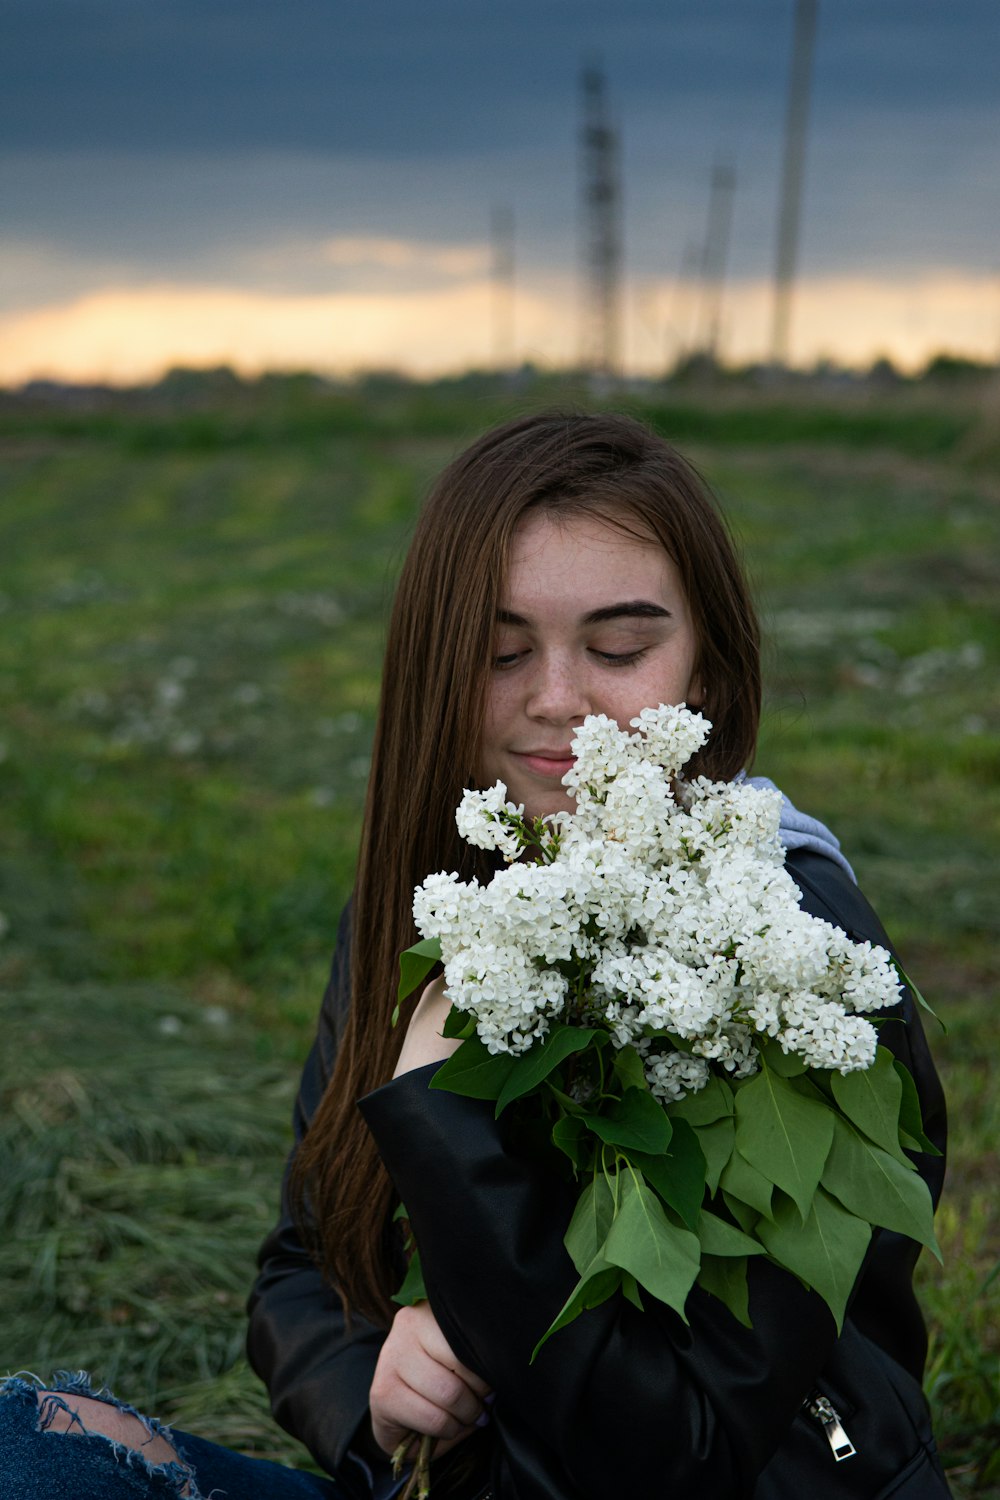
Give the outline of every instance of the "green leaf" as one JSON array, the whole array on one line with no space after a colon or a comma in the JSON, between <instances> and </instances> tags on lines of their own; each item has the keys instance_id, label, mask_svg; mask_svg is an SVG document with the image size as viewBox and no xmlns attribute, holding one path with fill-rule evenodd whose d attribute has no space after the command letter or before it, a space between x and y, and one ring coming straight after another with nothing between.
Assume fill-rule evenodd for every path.
<instances>
[{"instance_id":1,"label":"green leaf","mask_svg":"<svg viewBox=\"0 0 1000 1500\"><path fill-rule=\"evenodd\" d=\"M472 1035L476 1028L475 1016L467 1012L459 1010L456 1006L452 1005L444 1024L442 1031L443 1037L452 1039L457 1038L464 1039Z\"/></svg>"},{"instance_id":2,"label":"green leaf","mask_svg":"<svg viewBox=\"0 0 1000 1500\"><path fill-rule=\"evenodd\" d=\"M774 1184L735 1149L722 1171L720 1185L727 1197L735 1198L748 1205L760 1215L772 1217L771 1203Z\"/></svg>"},{"instance_id":3,"label":"green leaf","mask_svg":"<svg viewBox=\"0 0 1000 1500\"><path fill-rule=\"evenodd\" d=\"M582 1105L555 1085L550 1076L546 1082L546 1087L549 1094L557 1103L565 1114L582 1117L586 1112Z\"/></svg>"},{"instance_id":4,"label":"green leaf","mask_svg":"<svg viewBox=\"0 0 1000 1500\"><path fill-rule=\"evenodd\" d=\"M698 1134L685 1120L675 1119L672 1123L672 1135L666 1154L653 1155L633 1150L626 1151L627 1159L641 1172L663 1199L681 1218L690 1229L694 1230L705 1194L707 1163L699 1142Z\"/></svg>"},{"instance_id":5,"label":"green leaf","mask_svg":"<svg viewBox=\"0 0 1000 1500\"><path fill-rule=\"evenodd\" d=\"M733 1118L726 1116L696 1130L695 1134L707 1164L706 1185L709 1192L714 1194L719 1185L721 1175L735 1148L735 1127Z\"/></svg>"},{"instance_id":6,"label":"green leaf","mask_svg":"<svg viewBox=\"0 0 1000 1500\"><path fill-rule=\"evenodd\" d=\"M698 1278L698 1284L725 1304L741 1324L748 1328L752 1327L748 1309L747 1264L745 1258L717 1257L703 1254Z\"/></svg>"},{"instance_id":7,"label":"green leaf","mask_svg":"<svg viewBox=\"0 0 1000 1500\"><path fill-rule=\"evenodd\" d=\"M645 1310L641 1298L638 1285L634 1276L625 1272L622 1276L622 1294L641 1311Z\"/></svg>"},{"instance_id":8,"label":"green leaf","mask_svg":"<svg viewBox=\"0 0 1000 1500\"><path fill-rule=\"evenodd\" d=\"M765 1177L775 1183L795 1201L803 1218L808 1212L832 1141L834 1112L823 1103L803 1096L789 1080L771 1071L765 1062L760 1072L736 1095L736 1146L742 1156Z\"/></svg>"},{"instance_id":9,"label":"green leaf","mask_svg":"<svg viewBox=\"0 0 1000 1500\"><path fill-rule=\"evenodd\" d=\"M627 1171L622 1174L618 1210L605 1243L604 1254L607 1261L632 1274L640 1285L684 1317L684 1304L700 1266L700 1245L695 1235L671 1223L658 1197L642 1179Z\"/></svg>"},{"instance_id":10,"label":"green leaf","mask_svg":"<svg viewBox=\"0 0 1000 1500\"><path fill-rule=\"evenodd\" d=\"M581 1277L594 1260L601 1255L615 1214L615 1193L608 1175L599 1170L581 1194L564 1237L564 1243L578 1273Z\"/></svg>"},{"instance_id":11,"label":"green leaf","mask_svg":"<svg viewBox=\"0 0 1000 1500\"><path fill-rule=\"evenodd\" d=\"M940 1262L941 1256L933 1228L933 1205L928 1187L920 1176L903 1165L893 1156L868 1142L844 1120L837 1118L832 1148L822 1176L822 1184L847 1210L871 1223L900 1233L928 1247Z\"/></svg>"},{"instance_id":12,"label":"green leaf","mask_svg":"<svg viewBox=\"0 0 1000 1500\"><path fill-rule=\"evenodd\" d=\"M594 1029L561 1026L550 1032L540 1042L532 1045L528 1051L520 1055L497 1099L496 1113L498 1117L511 1102L529 1092L543 1082L556 1067L569 1056L584 1049L598 1034Z\"/></svg>"},{"instance_id":13,"label":"green leaf","mask_svg":"<svg viewBox=\"0 0 1000 1500\"><path fill-rule=\"evenodd\" d=\"M557 1119L551 1129L551 1138L555 1146L566 1155L577 1168L586 1168L591 1153L588 1144L588 1133L582 1119L572 1115L564 1115Z\"/></svg>"},{"instance_id":14,"label":"green leaf","mask_svg":"<svg viewBox=\"0 0 1000 1500\"><path fill-rule=\"evenodd\" d=\"M695 1127L707 1125L734 1113L733 1090L729 1084L715 1075L711 1075L705 1086L701 1089L669 1104L666 1109L671 1119L682 1118Z\"/></svg>"},{"instance_id":15,"label":"green leaf","mask_svg":"<svg viewBox=\"0 0 1000 1500\"><path fill-rule=\"evenodd\" d=\"M747 1203L722 1190L722 1198L727 1208L740 1227L748 1234L753 1235L761 1215Z\"/></svg>"},{"instance_id":16,"label":"green leaf","mask_svg":"<svg viewBox=\"0 0 1000 1500\"><path fill-rule=\"evenodd\" d=\"M702 1210L696 1231L703 1253L718 1257L745 1256L763 1253L763 1247L759 1242L708 1210Z\"/></svg>"},{"instance_id":17,"label":"green leaf","mask_svg":"<svg viewBox=\"0 0 1000 1500\"><path fill-rule=\"evenodd\" d=\"M633 1046L627 1044L616 1051L613 1061L613 1072L620 1082L624 1090L633 1087L648 1090L643 1060Z\"/></svg>"},{"instance_id":18,"label":"green leaf","mask_svg":"<svg viewBox=\"0 0 1000 1500\"><path fill-rule=\"evenodd\" d=\"M806 1071L806 1064L800 1056L794 1053L786 1053L776 1039L769 1039L762 1044L761 1051L770 1070L786 1078L798 1077Z\"/></svg>"},{"instance_id":19,"label":"green leaf","mask_svg":"<svg viewBox=\"0 0 1000 1500\"><path fill-rule=\"evenodd\" d=\"M660 1103L645 1089L630 1087L609 1109L606 1114L587 1113L583 1117L588 1127L604 1142L653 1154L663 1153L669 1145L672 1131L671 1124Z\"/></svg>"},{"instance_id":20,"label":"green leaf","mask_svg":"<svg viewBox=\"0 0 1000 1500\"><path fill-rule=\"evenodd\" d=\"M943 1033L947 1034L948 1029L924 997L916 985L909 977L896 957L890 954L890 960L893 967L919 1006L936 1020Z\"/></svg>"},{"instance_id":21,"label":"green leaf","mask_svg":"<svg viewBox=\"0 0 1000 1500\"><path fill-rule=\"evenodd\" d=\"M391 1300L402 1306L409 1306L428 1299L420 1262L419 1252L415 1249L411 1255L405 1277L399 1289L393 1295Z\"/></svg>"},{"instance_id":22,"label":"green leaf","mask_svg":"<svg viewBox=\"0 0 1000 1500\"><path fill-rule=\"evenodd\" d=\"M790 1080L797 1091L805 1097L824 1102L832 1108L836 1108L830 1081L835 1070L811 1067L805 1073Z\"/></svg>"},{"instance_id":23,"label":"green leaf","mask_svg":"<svg viewBox=\"0 0 1000 1500\"><path fill-rule=\"evenodd\" d=\"M491 1054L476 1033L461 1044L433 1075L429 1086L467 1096L484 1099L497 1099L511 1071L516 1067L519 1060L507 1053Z\"/></svg>"},{"instance_id":24,"label":"green leaf","mask_svg":"<svg viewBox=\"0 0 1000 1500\"><path fill-rule=\"evenodd\" d=\"M787 1198L776 1203L774 1223L761 1219L757 1227L758 1236L774 1259L795 1274L824 1298L831 1310L839 1333L842 1328L844 1311L871 1238L871 1226L841 1206L820 1186L815 1194L804 1222L800 1218L797 1206Z\"/></svg>"},{"instance_id":25,"label":"green leaf","mask_svg":"<svg viewBox=\"0 0 1000 1500\"><path fill-rule=\"evenodd\" d=\"M543 1345L557 1331L572 1321L582 1312L599 1305L611 1297L622 1283L622 1270L617 1266L610 1266L599 1257L576 1284L562 1308L534 1348L529 1363L533 1363Z\"/></svg>"},{"instance_id":26,"label":"green leaf","mask_svg":"<svg viewBox=\"0 0 1000 1500\"><path fill-rule=\"evenodd\" d=\"M900 1129L908 1135L914 1143L914 1149L933 1156L941 1156L941 1151L925 1134L917 1089L910 1072L899 1058L894 1056L893 1066L900 1079L902 1090L899 1117Z\"/></svg>"},{"instance_id":27,"label":"green leaf","mask_svg":"<svg viewBox=\"0 0 1000 1500\"><path fill-rule=\"evenodd\" d=\"M874 1063L867 1069L843 1074L834 1072L831 1081L834 1096L842 1112L871 1140L906 1165L910 1165L899 1144L899 1126L903 1087L902 1081L894 1066L893 1054L886 1047L878 1046Z\"/></svg>"},{"instance_id":28,"label":"green leaf","mask_svg":"<svg viewBox=\"0 0 1000 1500\"><path fill-rule=\"evenodd\" d=\"M422 982L441 958L441 946L438 938L423 939L400 954L400 977L397 989L397 1003L392 1014L392 1024L396 1025L399 1019L400 1005Z\"/></svg>"}]
</instances>

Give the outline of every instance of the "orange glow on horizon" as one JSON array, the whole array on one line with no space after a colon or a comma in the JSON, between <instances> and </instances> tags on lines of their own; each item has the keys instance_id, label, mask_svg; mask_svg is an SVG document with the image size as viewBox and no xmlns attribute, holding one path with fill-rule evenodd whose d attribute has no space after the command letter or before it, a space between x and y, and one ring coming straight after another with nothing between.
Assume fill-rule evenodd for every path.
<instances>
[{"instance_id":1,"label":"orange glow on horizon","mask_svg":"<svg viewBox=\"0 0 1000 1500\"><path fill-rule=\"evenodd\" d=\"M248 376L270 369L310 369L334 375L387 367L423 377L490 365L493 287L483 275L432 290L314 295L277 294L221 287L163 284L126 288L111 287L68 301L0 315L0 382L12 386L34 378L131 383L157 379L168 367L230 365ZM885 354L903 368L915 368L941 350L993 361L1000 352L1000 284L994 277L941 270L904 276L803 278L793 306L793 356L802 365L827 357L858 368ZM558 276L519 287L516 299L516 357L546 365L570 364L576 356L578 293L571 276ZM664 308L692 324L697 315L697 290L678 300L676 288L652 280L634 288L626 309L626 360L630 371L656 373L690 342L690 330L666 328ZM772 294L767 281L733 282L724 299L722 358L741 363L766 358Z\"/></svg>"}]
</instances>

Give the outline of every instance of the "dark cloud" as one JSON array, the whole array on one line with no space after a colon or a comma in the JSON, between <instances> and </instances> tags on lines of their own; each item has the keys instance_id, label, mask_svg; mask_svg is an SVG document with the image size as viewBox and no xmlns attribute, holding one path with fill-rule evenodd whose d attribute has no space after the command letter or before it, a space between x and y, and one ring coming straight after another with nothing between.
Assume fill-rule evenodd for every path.
<instances>
[{"instance_id":1,"label":"dark cloud","mask_svg":"<svg viewBox=\"0 0 1000 1500\"><path fill-rule=\"evenodd\" d=\"M564 126L582 56L598 55L609 70L621 114L659 109L666 122L708 102L721 123L774 107L784 89L792 0L407 0L5 0L0 9L7 41L0 52L0 139L9 147L181 150L284 149L403 155L464 152L476 146L523 146ZM992 0L822 0L816 74L817 121L840 119L855 108L873 105L923 118L957 105L996 104L1000 9Z\"/></svg>"},{"instance_id":2,"label":"dark cloud","mask_svg":"<svg viewBox=\"0 0 1000 1500\"><path fill-rule=\"evenodd\" d=\"M112 266L119 282L163 278L296 286L329 285L326 268L295 247L336 235L367 234L474 244L485 240L491 204L509 202L517 213L520 264L565 268L576 228L576 95L582 59L601 60L623 140L628 268L635 275L671 275L704 230L709 174L719 152L733 160L738 172L731 271L743 275L767 274L771 266L793 0L0 0L0 191L6 235L22 258L39 244L38 271L2 292L7 305L34 300L50 264L53 288L100 285ZM997 242L1000 6L996 0L820 0L801 260L812 271L930 263L992 267Z\"/></svg>"}]
</instances>

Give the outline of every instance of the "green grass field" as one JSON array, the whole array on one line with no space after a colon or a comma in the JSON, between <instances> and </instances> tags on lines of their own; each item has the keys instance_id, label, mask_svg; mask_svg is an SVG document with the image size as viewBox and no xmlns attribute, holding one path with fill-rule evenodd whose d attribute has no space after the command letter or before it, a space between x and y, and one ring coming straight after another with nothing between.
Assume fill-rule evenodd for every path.
<instances>
[{"instance_id":1,"label":"green grass field","mask_svg":"<svg viewBox=\"0 0 1000 1500\"><path fill-rule=\"evenodd\" d=\"M242 1307L256 1244L273 1214L295 1080L321 993L338 910L350 887L387 600L419 497L442 462L491 420L535 401L465 388L322 395L291 383L191 405L129 405L95 413L7 408L0 416L0 970L3 1049L0 1059L0 1311L6 1368L89 1367L138 1405L238 1447L302 1460L268 1417L264 1394L241 1361ZM650 407L655 422L691 454L723 498L758 590L767 634L767 714L757 768L836 830L912 974L949 1027L931 1038L949 1090L954 1142L940 1232L946 1264L922 1261L919 1281L932 1332L927 1386L956 1493L1000 1496L1000 1237L996 1018L1000 817L1000 456L977 411L960 400L895 399L877 407L801 397L783 406L762 399Z\"/></svg>"}]
</instances>

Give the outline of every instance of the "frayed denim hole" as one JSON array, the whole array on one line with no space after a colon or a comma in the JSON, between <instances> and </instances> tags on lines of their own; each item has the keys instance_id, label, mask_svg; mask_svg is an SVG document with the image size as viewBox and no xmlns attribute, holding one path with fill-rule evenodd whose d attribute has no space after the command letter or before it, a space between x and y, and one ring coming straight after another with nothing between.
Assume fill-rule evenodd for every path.
<instances>
[{"instance_id":1,"label":"frayed denim hole","mask_svg":"<svg viewBox=\"0 0 1000 1500\"><path fill-rule=\"evenodd\" d=\"M58 1369L54 1371L52 1380L45 1389L57 1390L64 1394L81 1396L110 1402L111 1404L118 1405L110 1391L105 1387L94 1388L90 1374L84 1370L73 1371Z\"/></svg>"},{"instance_id":2,"label":"frayed denim hole","mask_svg":"<svg viewBox=\"0 0 1000 1500\"><path fill-rule=\"evenodd\" d=\"M152 1465L139 1451L108 1438L116 1460L128 1467L141 1469L149 1479L161 1479L170 1483L175 1500L206 1500L197 1484L192 1467L181 1460ZM104 1434L90 1434L103 1438Z\"/></svg>"},{"instance_id":3,"label":"frayed denim hole","mask_svg":"<svg viewBox=\"0 0 1000 1500\"><path fill-rule=\"evenodd\" d=\"M80 1396L95 1400L112 1407L122 1415L132 1417L141 1423L149 1438L158 1436L180 1452L170 1427L153 1417L145 1415L130 1404L118 1398L105 1386L94 1387L88 1373L84 1371L72 1372L57 1369L54 1373L51 1385L43 1387L47 1395L60 1396ZM63 1401L63 1409L67 1409Z\"/></svg>"},{"instance_id":4,"label":"frayed denim hole","mask_svg":"<svg viewBox=\"0 0 1000 1500\"><path fill-rule=\"evenodd\" d=\"M49 1431L59 1410L65 1412L70 1419L70 1429L77 1428L82 1435L89 1435L88 1430L79 1416L58 1392L48 1391L37 1391L38 1413L37 1430L41 1433Z\"/></svg>"},{"instance_id":5,"label":"frayed denim hole","mask_svg":"<svg viewBox=\"0 0 1000 1500\"><path fill-rule=\"evenodd\" d=\"M35 1400L38 1390L44 1389L44 1383L36 1376L30 1372L21 1371L14 1374L5 1376L0 1382L0 1397L17 1398L28 1404L29 1400Z\"/></svg>"},{"instance_id":6,"label":"frayed denim hole","mask_svg":"<svg viewBox=\"0 0 1000 1500\"><path fill-rule=\"evenodd\" d=\"M64 1411L71 1419L69 1428L54 1435L68 1438L78 1431L80 1435L99 1439L109 1446L116 1462L132 1468L139 1468L151 1479L161 1479L171 1484L174 1500L206 1500L197 1484L193 1469L185 1460L169 1428L154 1418L147 1417L128 1404L117 1399L104 1386L95 1391L84 1371L67 1378L67 1372L55 1372L62 1388L58 1390L31 1385L23 1381L15 1382L38 1403L38 1432L48 1432L58 1410ZM134 1417L141 1423L149 1438L160 1436L174 1448L179 1458L159 1464L152 1464L139 1449L124 1444L104 1433L89 1429L79 1415L67 1402L66 1397L81 1396L101 1401L124 1415Z\"/></svg>"}]
</instances>

